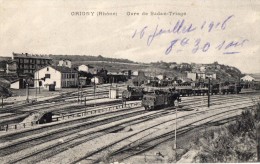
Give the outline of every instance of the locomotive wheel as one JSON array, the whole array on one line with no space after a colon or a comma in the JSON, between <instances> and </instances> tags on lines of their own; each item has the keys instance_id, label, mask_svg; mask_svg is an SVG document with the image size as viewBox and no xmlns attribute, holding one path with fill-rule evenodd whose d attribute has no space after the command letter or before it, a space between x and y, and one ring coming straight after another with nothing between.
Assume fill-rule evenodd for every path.
<instances>
[{"instance_id":1,"label":"locomotive wheel","mask_svg":"<svg viewBox=\"0 0 260 164\"><path fill-rule=\"evenodd\" d=\"M148 110L148 108L149 107L145 106L145 110Z\"/></svg>"}]
</instances>

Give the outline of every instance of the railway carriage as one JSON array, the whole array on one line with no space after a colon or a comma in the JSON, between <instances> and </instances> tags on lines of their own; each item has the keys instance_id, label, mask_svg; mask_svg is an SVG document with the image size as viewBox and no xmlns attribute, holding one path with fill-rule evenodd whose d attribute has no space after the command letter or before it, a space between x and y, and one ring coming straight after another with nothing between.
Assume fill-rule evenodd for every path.
<instances>
[{"instance_id":1,"label":"railway carriage","mask_svg":"<svg viewBox=\"0 0 260 164\"><path fill-rule=\"evenodd\" d=\"M237 94L241 92L242 86L240 84L232 83L222 83L224 84L220 84L220 92L223 94Z\"/></svg>"}]
</instances>

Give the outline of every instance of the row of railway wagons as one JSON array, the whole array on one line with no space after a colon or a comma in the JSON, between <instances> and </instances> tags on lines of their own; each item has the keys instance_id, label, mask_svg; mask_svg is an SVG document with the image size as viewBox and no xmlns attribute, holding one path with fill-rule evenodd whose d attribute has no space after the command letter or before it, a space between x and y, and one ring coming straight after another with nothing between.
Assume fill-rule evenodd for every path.
<instances>
[{"instance_id":1,"label":"row of railway wagons","mask_svg":"<svg viewBox=\"0 0 260 164\"><path fill-rule=\"evenodd\" d=\"M166 88L168 89L170 88L175 90L175 91L179 92L180 96L190 96L203 95L207 95L208 93L208 85L206 84L203 85L195 86L188 85L190 86L184 85L180 85L172 87ZM236 94L240 93L242 88L241 85L237 84L226 84L222 83L224 84L214 84L210 86L210 93L211 95L216 94ZM142 99L144 94L148 92L148 91L143 90L146 88L144 87L129 87L128 85L127 90L122 91L122 97L126 100L140 100ZM161 88L162 90L164 89L162 88Z\"/></svg>"},{"instance_id":2,"label":"row of railway wagons","mask_svg":"<svg viewBox=\"0 0 260 164\"><path fill-rule=\"evenodd\" d=\"M213 84L215 85L211 85L210 89L210 93L211 95L216 94L237 94L241 92L242 87L239 85L233 84L225 85L217 84ZM177 86L176 89L180 94L182 96L187 96L204 95L208 94L208 86L201 87L181 86Z\"/></svg>"},{"instance_id":3,"label":"row of railway wagons","mask_svg":"<svg viewBox=\"0 0 260 164\"><path fill-rule=\"evenodd\" d=\"M142 104L145 108L146 110L150 110L173 106L175 105L175 101L181 101L180 97L183 96L201 95L205 95L208 94L208 87L209 86L205 85L202 87L180 86L176 86L172 88L170 88L158 90L158 88L152 91L144 91L144 87L129 87L128 85L127 90L122 91L122 98L126 100L142 100ZM233 94L237 93L238 94L241 90L242 87L240 85L232 84L224 85L219 84L215 84L210 86L210 94Z\"/></svg>"}]
</instances>

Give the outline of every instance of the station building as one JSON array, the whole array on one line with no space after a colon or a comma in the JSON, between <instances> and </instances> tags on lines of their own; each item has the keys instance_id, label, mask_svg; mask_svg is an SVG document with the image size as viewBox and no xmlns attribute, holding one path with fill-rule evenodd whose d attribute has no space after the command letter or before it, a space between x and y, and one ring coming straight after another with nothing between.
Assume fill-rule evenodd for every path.
<instances>
[{"instance_id":1,"label":"station building","mask_svg":"<svg viewBox=\"0 0 260 164\"><path fill-rule=\"evenodd\" d=\"M78 72L75 70L67 67L61 66L46 66L42 68L36 71L35 71L34 75L35 79L34 84L35 87L40 87L46 89L50 88L49 87L54 85L56 89L66 88L70 87L74 87L78 86Z\"/></svg>"}]
</instances>

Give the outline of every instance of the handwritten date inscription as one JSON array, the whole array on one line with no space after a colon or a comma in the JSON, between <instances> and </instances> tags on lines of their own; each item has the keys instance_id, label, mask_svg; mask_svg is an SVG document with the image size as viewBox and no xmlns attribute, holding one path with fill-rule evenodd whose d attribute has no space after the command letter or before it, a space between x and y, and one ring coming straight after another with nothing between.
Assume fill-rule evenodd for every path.
<instances>
[{"instance_id":1,"label":"handwritten date inscription","mask_svg":"<svg viewBox=\"0 0 260 164\"><path fill-rule=\"evenodd\" d=\"M193 24L186 21L185 19L179 20L175 23L168 29L161 28L158 24L154 27L145 26L139 30L136 29L131 37L134 38L145 39L147 46L151 46L154 40L160 36L168 34L173 36L173 38L167 46L165 52L166 55L173 53L173 49L176 52L182 51L182 49L186 47L191 46L191 53L206 52L210 49L213 48L220 51L224 54L236 54L241 52L236 50L238 49L236 48L243 47L245 43L249 41L249 40L245 38L241 38L238 40L221 40L216 43L212 43L209 41L203 42L201 38L190 38L184 35L194 33L197 31L201 31L204 33L212 33L215 31L225 31L228 27L229 23L235 15L230 15L223 20L215 22L213 21L204 21L198 26L193 25Z\"/></svg>"}]
</instances>

